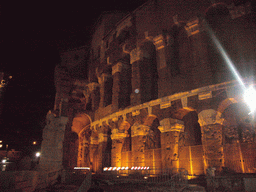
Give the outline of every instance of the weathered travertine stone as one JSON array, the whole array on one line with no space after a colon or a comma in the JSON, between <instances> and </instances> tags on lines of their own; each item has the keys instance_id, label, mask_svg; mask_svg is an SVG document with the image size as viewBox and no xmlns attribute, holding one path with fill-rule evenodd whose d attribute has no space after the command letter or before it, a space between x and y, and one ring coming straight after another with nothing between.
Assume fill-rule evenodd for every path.
<instances>
[{"instance_id":1,"label":"weathered travertine stone","mask_svg":"<svg viewBox=\"0 0 256 192\"><path fill-rule=\"evenodd\" d=\"M47 123L43 131L43 139L41 149L40 164L40 168L46 170L58 170L62 169L63 147L64 134L66 126L68 119L67 117L58 117L56 118L54 114L50 112L49 112L46 119Z\"/></svg>"}]
</instances>

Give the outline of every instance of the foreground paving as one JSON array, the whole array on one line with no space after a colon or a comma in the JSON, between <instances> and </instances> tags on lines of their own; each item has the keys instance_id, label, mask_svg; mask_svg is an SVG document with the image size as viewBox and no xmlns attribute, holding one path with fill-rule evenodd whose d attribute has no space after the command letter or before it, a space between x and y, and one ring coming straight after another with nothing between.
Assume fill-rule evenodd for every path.
<instances>
[{"instance_id":1,"label":"foreground paving","mask_svg":"<svg viewBox=\"0 0 256 192\"><path fill-rule=\"evenodd\" d=\"M57 185L50 186L44 189L40 189L35 191L36 192L77 192L79 188L80 187L75 185L61 184L55 184Z\"/></svg>"}]
</instances>

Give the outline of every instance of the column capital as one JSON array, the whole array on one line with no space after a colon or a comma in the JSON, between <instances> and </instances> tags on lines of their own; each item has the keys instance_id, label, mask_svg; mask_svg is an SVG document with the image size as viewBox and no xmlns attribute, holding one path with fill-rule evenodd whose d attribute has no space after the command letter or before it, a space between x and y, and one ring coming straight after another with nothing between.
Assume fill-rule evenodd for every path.
<instances>
[{"instance_id":1,"label":"column capital","mask_svg":"<svg viewBox=\"0 0 256 192\"><path fill-rule=\"evenodd\" d=\"M107 134L101 133L99 133L98 141L99 143L103 142L107 142Z\"/></svg>"},{"instance_id":2,"label":"column capital","mask_svg":"<svg viewBox=\"0 0 256 192\"><path fill-rule=\"evenodd\" d=\"M164 36L161 34L153 38L153 42L156 48L156 50L159 50L165 47L166 45Z\"/></svg>"},{"instance_id":3,"label":"column capital","mask_svg":"<svg viewBox=\"0 0 256 192\"><path fill-rule=\"evenodd\" d=\"M203 126L215 124L220 124L222 125L224 121L223 117L222 119L222 114L219 112L213 109L209 109L201 111L198 115L198 121L201 127Z\"/></svg>"},{"instance_id":4,"label":"column capital","mask_svg":"<svg viewBox=\"0 0 256 192\"><path fill-rule=\"evenodd\" d=\"M89 90L90 93L96 89L98 86L99 88L99 83L94 82L90 82L92 83L87 84L87 86Z\"/></svg>"},{"instance_id":5,"label":"column capital","mask_svg":"<svg viewBox=\"0 0 256 192\"><path fill-rule=\"evenodd\" d=\"M170 118L167 118L160 121L160 126L158 128L161 132L161 133L173 131L184 132L184 122L179 120Z\"/></svg>"},{"instance_id":6,"label":"column capital","mask_svg":"<svg viewBox=\"0 0 256 192\"><path fill-rule=\"evenodd\" d=\"M112 78L112 75L106 73L102 73L100 76L99 78L98 76L98 80L99 84L101 84L107 81L107 78L108 80L111 76Z\"/></svg>"},{"instance_id":7,"label":"column capital","mask_svg":"<svg viewBox=\"0 0 256 192\"><path fill-rule=\"evenodd\" d=\"M132 137L139 136L143 136L148 135L150 131L150 127L145 125L134 124L131 128L131 135Z\"/></svg>"},{"instance_id":8,"label":"column capital","mask_svg":"<svg viewBox=\"0 0 256 192\"><path fill-rule=\"evenodd\" d=\"M111 138L112 140L117 139L122 139L127 137L130 135L126 132L128 131L121 132L117 129L113 129L112 132Z\"/></svg>"},{"instance_id":9,"label":"column capital","mask_svg":"<svg viewBox=\"0 0 256 192\"><path fill-rule=\"evenodd\" d=\"M99 143L99 138L97 137L91 137L90 140L90 144L91 144L94 145L92 144L98 145Z\"/></svg>"},{"instance_id":10,"label":"column capital","mask_svg":"<svg viewBox=\"0 0 256 192\"><path fill-rule=\"evenodd\" d=\"M112 75L113 75L118 72L121 72L123 69L128 68L127 64L123 62L120 62L116 63L116 64L112 66Z\"/></svg>"},{"instance_id":11,"label":"column capital","mask_svg":"<svg viewBox=\"0 0 256 192\"><path fill-rule=\"evenodd\" d=\"M199 20L197 16L196 18L192 19L188 22L187 23L185 27L184 27L187 32L188 36L191 36L196 34L200 32L199 25Z\"/></svg>"},{"instance_id":12,"label":"column capital","mask_svg":"<svg viewBox=\"0 0 256 192\"><path fill-rule=\"evenodd\" d=\"M140 60L142 60L144 58L149 58L151 57L149 53L145 50L140 49L138 46L137 48L133 49L130 53L130 64L132 64L137 61Z\"/></svg>"}]
</instances>

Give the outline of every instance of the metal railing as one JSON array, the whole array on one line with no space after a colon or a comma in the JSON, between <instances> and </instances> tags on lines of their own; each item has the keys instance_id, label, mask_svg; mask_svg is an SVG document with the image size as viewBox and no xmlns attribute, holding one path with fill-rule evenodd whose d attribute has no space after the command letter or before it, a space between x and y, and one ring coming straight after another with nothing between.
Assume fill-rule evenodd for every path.
<instances>
[{"instance_id":1,"label":"metal railing","mask_svg":"<svg viewBox=\"0 0 256 192\"><path fill-rule=\"evenodd\" d=\"M139 170L123 170L109 171L105 171L102 175L109 179L112 179L116 181L120 180L120 181L124 180L132 182L146 183L150 184L154 184L167 185L172 187L173 188L178 188L183 187L188 185L188 171L183 168L173 168L171 169L159 169Z\"/></svg>"}]
</instances>

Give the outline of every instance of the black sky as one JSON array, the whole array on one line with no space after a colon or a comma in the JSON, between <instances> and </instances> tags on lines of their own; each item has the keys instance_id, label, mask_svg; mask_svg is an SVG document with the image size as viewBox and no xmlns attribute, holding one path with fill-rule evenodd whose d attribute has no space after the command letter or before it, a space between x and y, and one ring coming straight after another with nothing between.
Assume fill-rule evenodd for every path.
<instances>
[{"instance_id":1,"label":"black sky","mask_svg":"<svg viewBox=\"0 0 256 192\"><path fill-rule=\"evenodd\" d=\"M93 1L82 1L78 3L71 1L63 3L63 1L52 2L42 1L27 2L25 1L10 2L1 4L0 26L1 24L0 36L1 50L0 70L14 77L9 83L6 90L4 100L4 107L1 124L0 137L7 136L8 141L24 142L36 139L40 139L45 119L46 113L53 108L55 92L54 81L54 69L59 60L59 50L82 45L88 44L92 27L99 16L103 11L110 11L117 10L132 11L145 2L145 0L117 1L114 0L105 2L97 0Z\"/></svg>"}]
</instances>

